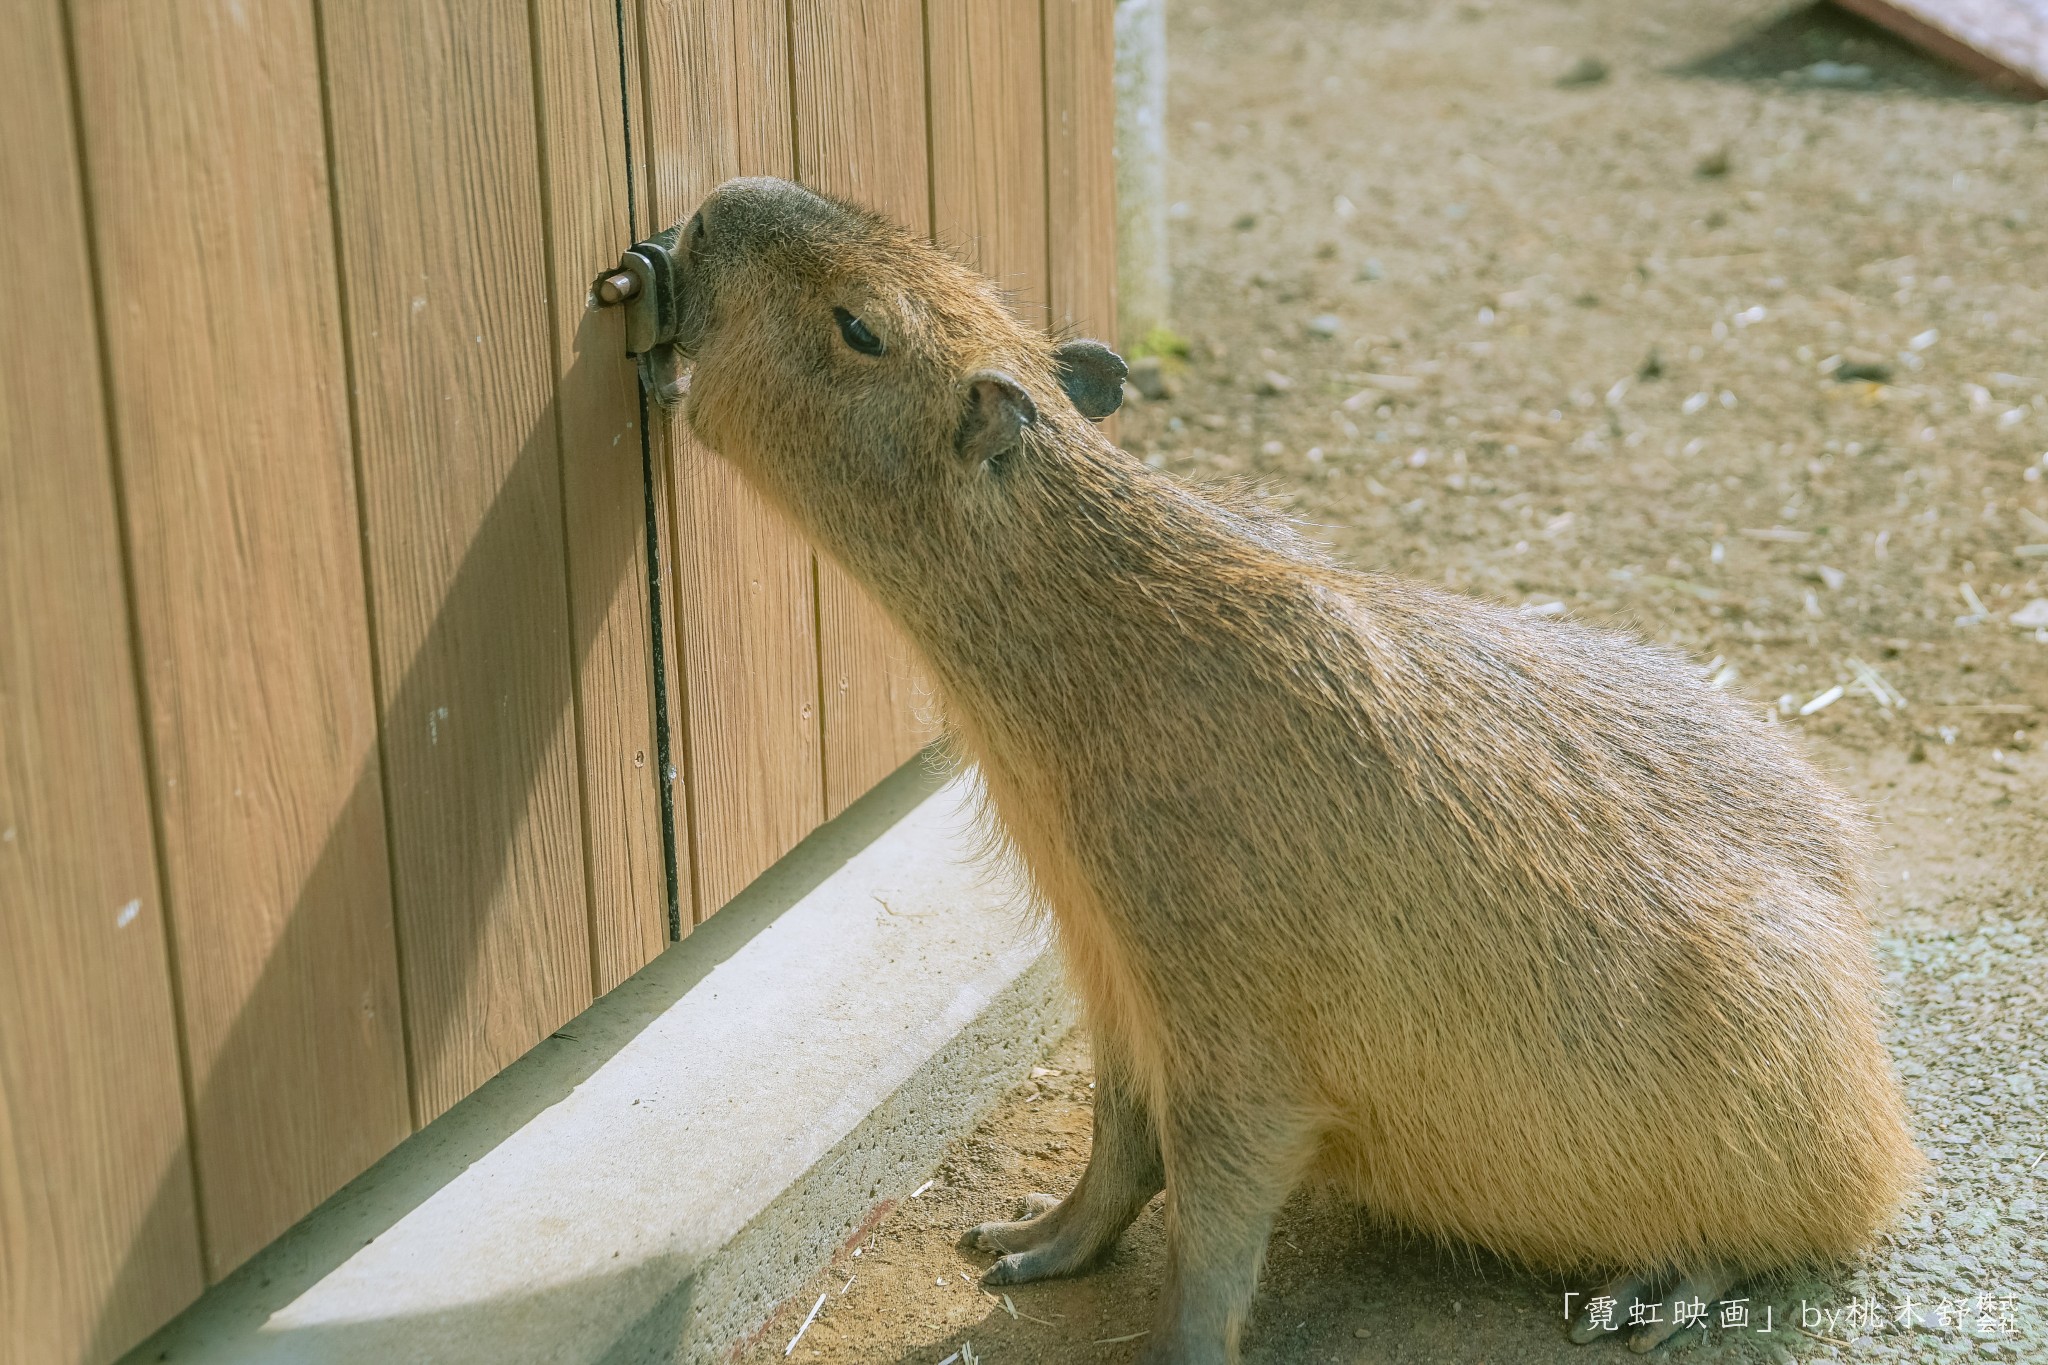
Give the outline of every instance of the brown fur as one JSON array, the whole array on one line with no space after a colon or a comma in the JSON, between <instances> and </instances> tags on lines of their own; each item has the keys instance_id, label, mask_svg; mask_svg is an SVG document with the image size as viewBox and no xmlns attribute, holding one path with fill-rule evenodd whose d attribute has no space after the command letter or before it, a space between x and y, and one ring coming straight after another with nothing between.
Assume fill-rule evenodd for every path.
<instances>
[{"instance_id":1,"label":"brown fur","mask_svg":"<svg viewBox=\"0 0 2048 1365\"><path fill-rule=\"evenodd\" d=\"M774 181L745 181L714 194L690 262L690 424L872 591L922 649L960 751L978 765L995 817L1040 891L1095 1037L1100 1081L1095 1151L1079 1189L1041 1219L980 1229L1000 1282L1076 1270L1101 1253L1164 1181L1172 1276L1149 1360L1232 1360L1273 1212L1305 1175L1336 1176L1371 1210L1440 1238L1470 1240L1541 1267L1682 1272L1713 1263L1748 1272L1849 1254L1889 1215L1921 1167L1879 1037L1878 982L1866 935L1863 822L1779 731L1707 685L1685 660L1617 636L1330 564L1275 522L1210 501L1111 446L1062 394L1055 342L1016 323L991 284L880 218ZM969 376L991 367L1016 377L1037 417L988 462L960 453L978 404ZM857 355L834 326L835 305L861 317L888 345L883 357Z\"/></svg>"}]
</instances>

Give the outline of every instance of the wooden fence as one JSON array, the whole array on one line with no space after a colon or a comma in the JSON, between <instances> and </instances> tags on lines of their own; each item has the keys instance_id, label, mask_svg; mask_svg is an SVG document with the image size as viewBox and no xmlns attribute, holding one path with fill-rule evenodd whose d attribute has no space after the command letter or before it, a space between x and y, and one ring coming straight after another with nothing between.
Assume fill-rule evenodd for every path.
<instances>
[{"instance_id":1,"label":"wooden fence","mask_svg":"<svg viewBox=\"0 0 2048 1365\"><path fill-rule=\"evenodd\" d=\"M908 659L874 609L714 459L642 424L619 313L587 308L585 285L632 240L681 217L732 174L780 174L867 202L955 247L1014 291L1024 314L1102 334L1113 320L1111 0L26 0L0 51L0 970L0 1361L111 1360L392 1147L622 980L919 747Z\"/></svg>"}]
</instances>

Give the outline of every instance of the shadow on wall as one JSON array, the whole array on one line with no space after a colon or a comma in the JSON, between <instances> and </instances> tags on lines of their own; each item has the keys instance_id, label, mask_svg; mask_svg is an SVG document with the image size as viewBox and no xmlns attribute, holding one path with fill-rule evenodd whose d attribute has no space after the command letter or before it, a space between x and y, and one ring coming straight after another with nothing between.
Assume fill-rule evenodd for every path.
<instances>
[{"instance_id":1,"label":"shadow on wall","mask_svg":"<svg viewBox=\"0 0 2048 1365\"><path fill-rule=\"evenodd\" d=\"M572 620L573 653L545 632L492 629L507 607L505 584L527 577L518 567L530 558L532 509L555 506L561 495L556 409L552 400L524 441L411 664L380 717L381 733L428 713L448 696L487 697L515 677L526 691L524 715L559 718L572 707L574 681L600 622ZM381 825L385 791L381 761L371 761L357 778L259 976L206 1075L192 1077L194 1117L201 1126L219 1124L224 1095L215 1078L253 1073L266 1050L259 1028L293 1017L291 963L317 971L317 908L344 904L349 888L360 885L364 826ZM504 736L505 721L494 714L455 739L472 753L493 750L486 766L503 770L506 754L517 755L516 780L492 802L478 803L464 856L470 875L443 881L451 894L433 912L440 925L441 969L451 986L468 981L493 902L498 895L548 747ZM409 1002L404 1021L413 1076L423 1060L460 1043L470 1023L456 1008L469 992L446 987ZM622 367L615 327L598 327L591 313L578 333L576 366ZM629 571L640 526L632 534L605 538L601 546L573 546L570 551L603 549L611 558L596 568L608 582ZM88 1355L103 1360L126 1345L116 1315L102 1313ZM131 1254L107 1298L110 1305L125 1301L148 1268ZM161 1179L146 1220L149 1225L178 1214L173 1182ZM631 458L606 462L618 478L632 480L630 506L642 505L638 449Z\"/></svg>"},{"instance_id":2,"label":"shadow on wall","mask_svg":"<svg viewBox=\"0 0 2048 1365\"><path fill-rule=\"evenodd\" d=\"M2011 102L2016 98L1993 90L1972 76L1950 66L1873 23L1824 1L1792 9L1725 48L1671 68L1672 74L1737 82L1782 81L1789 85L1868 92L1903 90L1931 97L1988 102Z\"/></svg>"},{"instance_id":3,"label":"shadow on wall","mask_svg":"<svg viewBox=\"0 0 2048 1365\"><path fill-rule=\"evenodd\" d=\"M497 1365L527 1323L547 1323L547 1340L613 1341L605 1361L669 1360L690 1326L692 1268L680 1255L658 1254L619 1264L615 1274L446 1306L434 1312L343 1318L342 1314L377 1302L377 1293L344 1269L356 1254L416 1210L541 1113L565 1099L710 974L940 787L947 779L936 764L912 762L812 834L709 920L326 1201L318 1211L216 1285L201 1310L183 1315L133 1351L135 1365L188 1361L214 1365L377 1361ZM432 1298L436 1287L422 1283L422 1297ZM388 1260L369 1273L391 1273Z\"/></svg>"}]
</instances>

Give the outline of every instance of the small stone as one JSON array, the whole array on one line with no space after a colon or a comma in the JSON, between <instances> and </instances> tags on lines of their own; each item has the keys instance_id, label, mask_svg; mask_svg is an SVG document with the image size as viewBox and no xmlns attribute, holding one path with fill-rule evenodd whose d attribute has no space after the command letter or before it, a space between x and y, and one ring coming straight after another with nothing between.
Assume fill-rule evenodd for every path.
<instances>
[{"instance_id":1,"label":"small stone","mask_svg":"<svg viewBox=\"0 0 2048 1365\"><path fill-rule=\"evenodd\" d=\"M1368 258L1358 270L1355 277L1360 281L1365 282L1379 281L1385 278L1385 269L1382 263L1376 258Z\"/></svg>"},{"instance_id":2,"label":"small stone","mask_svg":"<svg viewBox=\"0 0 2048 1365\"><path fill-rule=\"evenodd\" d=\"M1870 66L1859 64L1847 64L1824 60L1816 62L1796 73L1807 82L1815 85L1856 87L1870 84L1874 74Z\"/></svg>"},{"instance_id":3,"label":"small stone","mask_svg":"<svg viewBox=\"0 0 2048 1365\"><path fill-rule=\"evenodd\" d=\"M1141 357L1130 364L1129 371L1129 382L1146 401L1164 401L1175 397L1176 387L1161 358L1155 355Z\"/></svg>"},{"instance_id":4,"label":"small stone","mask_svg":"<svg viewBox=\"0 0 2048 1365\"><path fill-rule=\"evenodd\" d=\"M1894 373L1893 368L1884 358L1876 353L1849 348L1842 353L1839 364L1833 368L1833 378L1838 382L1888 382Z\"/></svg>"},{"instance_id":5,"label":"small stone","mask_svg":"<svg viewBox=\"0 0 2048 1365\"><path fill-rule=\"evenodd\" d=\"M1365 1339L1369 1338L1371 1334L1369 1329L1364 1327L1355 1328L1353 1334L1355 1339Z\"/></svg>"},{"instance_id":6,"label":"small stone","mask_svg":"<svg viewBox=\"0 0 2048 1365\"><path fill-rule=\"evenodd\" d=\"M1702 156L1695 166L1695 175L1704 179L1715 179L1727 176L1732 168L1730 150L1724 146Z\"/></svg>"},{"instance_id":7,"label":"small stone","mask_svg":"<svg viewBox=\"0 0 2048 1365\"><path fill-rule=\"evenodd\" d=\"M1324 337L1333 337L1340 334L1344 327L1343 320L1335 313L1323 313L1311 318L1306 325L1308 330L1313 334Z\"/></svg>"},{"instance_id":8,"label":"small stone","mask_svg":"<svg viewBox=\"0 0 2048 1365\"><path fill-rule=\"evenodd\" d=\"M1274 370L1268 370L1262 375L1255 388L1255 392L1263 396L1274 396L1286 393L1293 387L1293 380L1286 375Z\"/></svg>"},{"instance_id":9,"label":"small stone","mask_svg":"<svg viewBox=\"0 0 2048 1365\"><path fill-rule=\"evenodd\" d=\"M1285 449L1284 444L1277 440L1267 440L1261 447L1261 454L1270 457L1276 457L1284 454Z\"/></svg>"},{"instance_id":10,"label":"small stone","mask_svg":"<svg viewBox=\"0 0 2048 1365\"><path fill-rule=\"evenodd\" d=\"M2036 598L2010 616L2009 623L2012 627L2020 629L2037 629L2048 628L2048 598Z\"/></svg>"},{"instance_id":11,"label":"small stone","mask_svg":"<svg viewBox=\"0 0 2048 1365\"><path fill-rule=\"evenodd\" d=\"M1573 88L1593 86L1604 82L1610 74L1609 66L1599 57L1589 55L1580 57L1558 80L1557 85L1561 88Z\"/></svg>"}]
</instances>

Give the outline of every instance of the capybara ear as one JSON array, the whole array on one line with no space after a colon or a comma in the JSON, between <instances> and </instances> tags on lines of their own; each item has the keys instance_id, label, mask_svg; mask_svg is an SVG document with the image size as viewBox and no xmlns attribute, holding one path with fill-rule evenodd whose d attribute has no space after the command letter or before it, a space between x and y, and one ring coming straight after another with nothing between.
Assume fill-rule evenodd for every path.
<instances>
[{"instance_id":1,"label":"capybara ear","mask_svg":"<svg viewBox=\"0 0 2048 1365\"><path fill-rule=\"evenodd\" d=\"M966 382L966 402L956 437L956 451L963 462L973 464L999 463L1017 448L1023 430L1037 422L1037 407L1029 394L1014 377L1000 370L982 370L970 376Z\"/></svg>"},{"instance_id":2,"label":"capybara ear","mask_svg":"<svg viewBox=\"0 0 2048 1365\"><path fill-rule=\"evenodd\" d=\"M1103 343L1090 339L1074 339L1061 344L1055 352L1061 386L1082 415L1093 420L1104 419L1121 407L1123 385L1129 370L1122 357Z\"/></svg>"}]
</instances>

